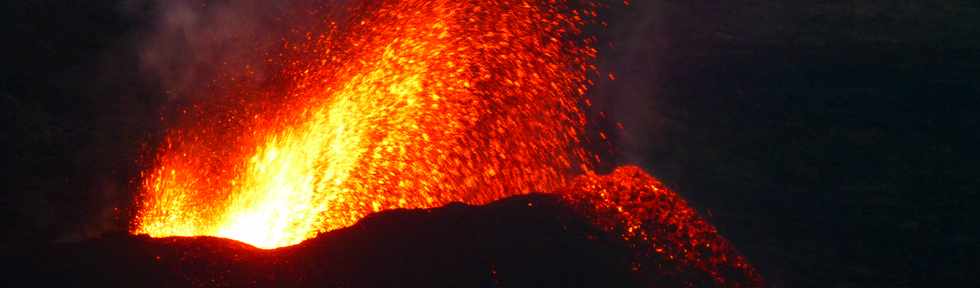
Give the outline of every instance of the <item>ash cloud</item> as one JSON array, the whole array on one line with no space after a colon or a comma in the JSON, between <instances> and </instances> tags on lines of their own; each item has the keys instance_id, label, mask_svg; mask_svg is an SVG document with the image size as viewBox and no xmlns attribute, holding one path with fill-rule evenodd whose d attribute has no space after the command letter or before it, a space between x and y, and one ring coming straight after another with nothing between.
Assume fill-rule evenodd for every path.
<instances>
[{"instance_id":1,"label":"ash cloud","mask_svg":"<svg viewBox=\"0 0 980 288\"><path fill-rule=\"evenodd\" d=\"M263 81L270 72L265 60L287 37L290 28L311 21L310 17L301 13L315 7L313 1L263 1L259 0L227 1L176 0L170 1L145 0L136 0L126 3L124 10L130 13L138 11L140 7L150 7L152 13L151 32L141 38L135 46L138 52L141 72L159 82L168 100L207 96L198 94L222 73L247 67L256 72L251 81Z\"/></svg>"}]
</instances>

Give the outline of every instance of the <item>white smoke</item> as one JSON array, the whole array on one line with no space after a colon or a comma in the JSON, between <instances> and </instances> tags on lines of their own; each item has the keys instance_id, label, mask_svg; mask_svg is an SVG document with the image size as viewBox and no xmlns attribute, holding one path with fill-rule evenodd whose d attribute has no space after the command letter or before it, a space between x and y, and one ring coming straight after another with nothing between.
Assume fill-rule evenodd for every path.
<instances>
[{"instance_id":1,"label":"white smoke","mask_svg":"<svg viewBox=\"0 0 980 288\"><path fill-rule=\"evenodd\" d=\"M593 110L606 113L607 129L616 147L615 162L637 164L648 168L649 154L648 149L654 140L657 122L664 120L657 115L654 101L658 91L659 74L658 67L660 47L668 46L670 39L666 33L667 23L661 9L662 1L632 1L629 7L614 6L608 21L609 25L606 31L601 32L602 41L600 51L599 63L601 74L593 91ZM614 123L623 123L624 129L619 129ZM613 73L615 80L609 78L606 73Z\"/></svg>"}]
</instances>

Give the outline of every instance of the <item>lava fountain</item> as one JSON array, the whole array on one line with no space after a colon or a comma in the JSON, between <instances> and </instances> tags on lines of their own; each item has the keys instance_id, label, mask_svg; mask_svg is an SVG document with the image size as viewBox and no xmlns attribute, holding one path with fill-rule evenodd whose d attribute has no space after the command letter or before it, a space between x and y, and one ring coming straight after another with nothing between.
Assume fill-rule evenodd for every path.
<instances>
[{"instance_id":1,"label":"lava fountain","mask_svg":"<svg viewBox=\"0 0 980 288\"><path fill-rule=\"evenodd\" d=\"M279 93L278 97L237 97L254 91L232 91L228 97L195 106L196 120L171 128L155 153L152 166L142 174L138 210L131 232L155 237L209 235L239 240L264 249L293 245L323 232L352 225L367 214L387 209L437 207L456 201L478 205L513 195L535 192L555 192L594 215L608 215L595 221L647 250L703 270L714 271L725 265L755 275L742 259L678 197L636 167L623 167L607 177L593 173L594 155L584 149L586 92L596 71L594 42L582 29L596 23L597 4L579 1L473 0L365 0L349 4L341 21L324 21L301 43L285 43L288 53L272 60L286 63L278 76L286 87L266 94ZM674 250L663 250L672 242L687 243ZM651 220L665 225L649 226Z\"/></svg>"},{"instance_id":2,"label":"lava fountain","mask_svg":"<svg viewBox=\"0 0 980 288\"><path fill-rule=\"evenodd\" d=\"M596 52L581 35L581 29L594 14L590 7L573 9L556 0L549 4L531 4L526 1L452 1L367 1L348 8L352 16L346 23L324 23L325 34L313 35L294 49L311 49L281 73L295 79L282 103L252 112L240 112L235 120L203 118L200 124L172 129L157 156L154 168L144 173L139 211L133 232L159 236L213 235L239 240L259 247L271 248L294 244L322 232L350 225L369 213L387 209L436 207L455 201L478 204L517 194L539 191L557 191L576 171L589 170L589 159L579 143L585 122L580 106ZM223 121L242 121L250 123L234 127L241 131L217 131L212 124ZM218 103L221 110L234 103Z\"/></svg>"}]
</instances>

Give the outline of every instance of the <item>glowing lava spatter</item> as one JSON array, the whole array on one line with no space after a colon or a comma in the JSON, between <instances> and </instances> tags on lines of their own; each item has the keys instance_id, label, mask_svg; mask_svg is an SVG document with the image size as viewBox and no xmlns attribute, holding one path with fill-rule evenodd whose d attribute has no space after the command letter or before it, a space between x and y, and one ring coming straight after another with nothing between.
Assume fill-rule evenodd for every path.
<instances>
[{"instance_id":1,"label":"glowing lava spatter","mask_svg":"<svg viewBox=\"0 0 980 288\"><path fill-rule=\"evenodd\" d=\"M299 79L288 92L290 103L256 113L250 118L261 118L257 125L243 125L236 138L214 141L207 118L201 126L178 128L171 132L166 146L158 152L157 164L143 179L143 195L135 232L158 236L183 235L212 235L236 239L265 249L294 244L324 231L349 226L367 214L385 209L436 207L453 201L484 203L510 195L539 191L556 191L575 170L587 169L586 154L579 144L585 120L578 106L587 86L595 50L578 36L591 10L573 10L562 4L530 4L526 1L445 1L368 1L350 9L355 17L334 26L346 29L326 36L310 36L311 45L296 45L318 50L319 58L301 59L284 74Z\"/></svg>"},{"instance_id":2,"label":"glowing lava spatter","mask_svg":"<svg viewBox=\"0 0 980 288\"><path fill-rule=\"evenodd\" d=\"M568 185L560 190L563 200L589 218L599 227L615 235L619 235L634 251L633 268L637 275L670 275L690 281L685 286L698 287L715 286L701 281L709 280L726 287L764 287L763 280L749 263L723 238L718 234L716 229L698 216L696 212L678 195L636 166L620 166L608 175L599 175L589 172L577 177ZM692 275L691 271L699 271L708 277L688 277L675 275ZM657 283L659 279L649 279L648 283Z\"/></svg>"},{"instance_id":3,"label":"glowing lava spatter","mask_svg":"<svg viewBox=\"0 0 980 288\"><path fill-rule=\"evenodd\" d=\"M171 129L141 181L142 188L132 232L157 237L207 235L236 239L266 249L296 244L321 232L349 226L368 214L386 209L438 207L454 201L478 204L528 192L555 192L597 217L596 222L630 240L724 281L718 267L730 267L754 278L754 271L704 222L680 199L635 167L620 168L610 176L597 176L591 171L593 156L584 150L585 117L581 107L593 73L596 50L581 30L595 19L596 4L572 5L563 0L539 1L513 0L382 0L357 2L346 10L351 16L340 22L325 22L322 33L309 33L306 43L286 45L296 52L281 61L289 63L279 77L289 80L284 97L241 104L241 100L202 104L201 111L235 112L203 114L193 123ZM686 241L679 250L661 251L671 241ZM657 202L649 197L673 197L671 202Z\"/></svg>"}]
</instances>

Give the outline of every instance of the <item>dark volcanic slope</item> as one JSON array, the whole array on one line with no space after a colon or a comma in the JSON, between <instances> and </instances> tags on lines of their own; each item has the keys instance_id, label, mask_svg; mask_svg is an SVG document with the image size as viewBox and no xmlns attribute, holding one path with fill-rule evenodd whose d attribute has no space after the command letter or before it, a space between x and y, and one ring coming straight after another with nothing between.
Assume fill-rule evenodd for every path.
<instances>
[{"instance_id":1,"label":"dark volcanic slope","mask_svg":"<svg viewBox=\"0 0 980 288\"><path fill-rule=\"evenodd\" d=\"M509 198L483 206L452 205L430 210L395 210L372 215L352 227L327 233L298 245L274 250L262 250L234 241L207 237L154 239L143 236L110 235L97 239L48 247L32 258L28 273L14 273L30 283L54 286L131 287L249 286L386 287L626 287L649 286L630 272L630 249L626 248L618 237L601 233L552 195L529 195ZM657 275L657 287L683 287L685 283L709 283L696 274L688 275Z\"/></svg>"}]
</instances>

